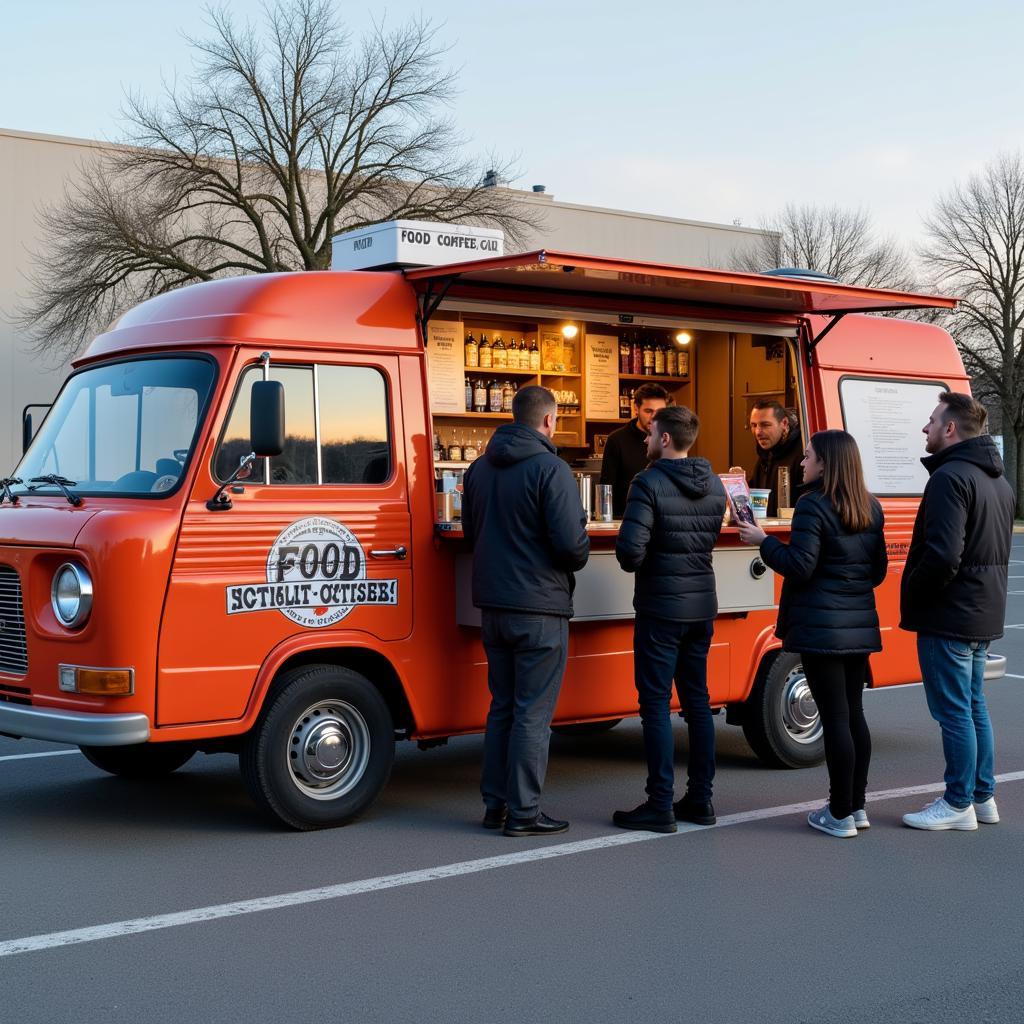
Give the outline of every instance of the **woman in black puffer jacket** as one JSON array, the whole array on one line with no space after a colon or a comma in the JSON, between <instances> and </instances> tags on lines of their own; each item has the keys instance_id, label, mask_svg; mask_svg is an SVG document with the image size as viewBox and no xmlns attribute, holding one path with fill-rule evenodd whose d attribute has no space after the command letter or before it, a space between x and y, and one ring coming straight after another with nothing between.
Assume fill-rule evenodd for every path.
<instances>
[{"instance_id":1,"label":"woman in black puffer jacket","mask_svg":"<svg viewBox=\"0 0 1024 1024\"><path fill-rule=\"evenodd\" d=\"M862 702L869 653L882 650L874 590L886 577L887 559L883 530L884 518L880 505L866 490L859 453L854 437L842 430L829 430L813 434L803 459L805 492L797 502L788 546L755 525L740 525L740 538L746 543L756 543L766 564L784 577L776 630L785 650L800 654L807 681L821 714L830 784L829 803L808 816L808 824L833 836L850 837L869 825L864 805L871 748Z\"/></svg>"}]
</instances>

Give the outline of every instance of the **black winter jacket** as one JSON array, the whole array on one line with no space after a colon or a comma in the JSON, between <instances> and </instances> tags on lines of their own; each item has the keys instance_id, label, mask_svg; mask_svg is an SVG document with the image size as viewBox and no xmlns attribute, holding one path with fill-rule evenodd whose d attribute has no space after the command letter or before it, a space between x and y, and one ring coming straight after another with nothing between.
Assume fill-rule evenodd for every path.
<instances>
[{"instance_id":1,"label":"black winter jacket","mask_svg":"<svg viewBox=\"0 0 1024 1024\"><path fill-rule=\"evenodd\" d=\"M473 545L472 598L476 607L569 617L573 614L571 597L574 586L573 573L586 565L590 549L585 516L573 474L547 437L530 427L515 423L502 425L495 432L483 457L476 460L465 473L462 515L463 530Z\"/></svg>"},{"instance_id":2,"label":"black winter jacket","mask_svg":"<svg viewBox=\"0 0 1024 1024\"><path fill-rule=\"evenodd\" d=\"M1003 474L1003 463L990 436L982 435L954 445L921 460L930 474L916 518L901 585L901 629L968 641L987 641L1003 636L1015 500L1013 492Z\"/></svg>"},{"instance_id":3,"label":"black winter jacket","mask_svg":"<svg viewBox=\"0 0 1024 1024\"><path fill-rule=\"evenodd\" d=\"M712 551L719 536L726 505L725 489L705 458L659 459L633 479L614 553L624 570L635 573L634 609L639 613L671 621L692 622L714 619L718 610Z\"/></svg>"},{"instance_id":4,"label":"black winter jacket","mask_svg":"<svg viewBox=\"0 0 1024 1024\"><path fill-rule=\"evenodd\" d=\"M753 488L771 488L766 515L775 518L779 506L778 481L778 468L785 466L790 470L790 501L795 504L802 490L803 478L802 460L804 453L804 444L799 430L794 430L772 448L765 450L758 447L758 462L748 484Z\"/></svg>"},{"instance_id":5,"label":"black winter jacket","mask_svg":"<svg viewBox=\"0 0 1024 1024\"><path fill-rule=\"evenodd\" d=\"M840 655L873 653L882 650L874 590L886 577L887 555L883 531L884 517L880 504L872 498L873 522L864 532L846 531L832 505L819 487L812 484L796 504L789 544L769 535L759 547L764 563L784 577L776 632L786 651Z\"/></svg>"},{"instance_id":6,"label":"black winter jacket","mask_svg":"<svg viewBox=\"0 0 1024 1024\"><path fill-rule=\"evenodd\" d=\"M600 483L613 486L613 517L621 518L625 508L629 488L635 476L646 468L650 462L647 452L648 434L638 426L635 416L630 422L609 435L603 455Z\"/></svg>"}]
</instances>

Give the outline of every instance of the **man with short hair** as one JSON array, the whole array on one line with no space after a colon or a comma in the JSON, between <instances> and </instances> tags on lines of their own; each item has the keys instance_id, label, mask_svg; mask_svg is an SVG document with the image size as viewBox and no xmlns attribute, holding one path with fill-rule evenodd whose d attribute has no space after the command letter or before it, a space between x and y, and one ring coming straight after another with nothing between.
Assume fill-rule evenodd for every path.
<instances>
[{"instance_id":1,"label":"man with short hair","mask_svg":"<svg viewBox=\"0 0 1024 1024\"><path fill-rule=\"evenodd\" d=\"M988 642L1003 636L1015 499L994 441L986 433L986 408L969 395L945 391L924 428L928 456L922 460L930 476L921 500L901 583L901 628L918 633L917 649L929 711L940 727L946 765L944 794L921 811L903 816L905 825L924 830L975 830L979 821L992 825L1000 820L994 796L994 741L983 689Z\"/></svg>"},{"instance_id":2,"label":"man with short hair","mask_svg":"<svg viewBox=\"0 0 1024 1024\"><path fill-rule=\"evenodd\" d=\"M645 383L636 389L632 400L636 414L629 423L617 429L609 435L603 455L600 484L612 485L613 517L618 519L622 517L630 484L635 476L647 467L649 460L647 445L652 418L657 411L668 406L668 392L661 385L654 383Z\"/></svg>"},{"instance_id":3,"label":"man with short hair","mask_svg":"<svg viewBox=\"0 0 1024 1024\"><path fill-rule=\"evenodd\" d=\"M716 819L711 801L715 762L715 735L707 684L707 661L718 607L712 553L720 533L727 500L723 485L706 459L688 456L700 428L697 416L684 405L659 409L653 417L647 449L652 465L633 479L616 545L616 557L624 570L635 573L634 668L648 769L646 801L631 811L616 811L612 821L621 828L675 833L677 819L710 826ZM674 748L670 711L673 679L688 726L689 746L688 785L684 797L674 804Z\"/></svg>"},{"instance_id":4,"label":"man with short hair","mask_svg":"<svg viewBox=\"0 0 1024 1024\"><path fill-rule=\"evenodd\" d=\"M804 453L797 417L775 400L758 400L753 406L750 416L750 428L758 447L758 463L749 481L750 487L771 489L767 509L767 517L776 517L779 506L779 470L782 466L789 470L790 490L790 503L795 504L798 489L803 483L802 461Z\"/></svg>"},{"instance_id":5,"label":"man with short hair","mask_svg":"<svg viewBox=\"0 0 1024 1024\"><path fill-rule=\"evenodd\" d=\"M497 428L484 454L465 472L462 527L473 548L472 589L474 605L481 609L482 639L488 661L488 683L492 698L486 724L481 790L485 806L484 828L504 828L505 836L538 836L565 832L570 823L548 817L538 807L547 765L551 723L566 663L574 574L587 563L589 548L585 515L573 475L551 441L558 416L555 395L541 386L526 386L517 392L512 402L513 422Z\"/></svg>"}]
</instances>

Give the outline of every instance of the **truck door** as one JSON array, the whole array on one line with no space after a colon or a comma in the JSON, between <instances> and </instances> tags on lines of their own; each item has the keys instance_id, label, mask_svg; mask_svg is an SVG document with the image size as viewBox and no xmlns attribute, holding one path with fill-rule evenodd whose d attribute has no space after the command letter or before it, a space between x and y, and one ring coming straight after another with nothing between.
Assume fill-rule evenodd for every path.
<instances>
[{"instance_id":1,"label":"truck door","mask_svg":"<svg viewBox=\"0 0 1024 1024\"><path fill-rule=\"evenodd\" d=\"M408 637L412 624L412 565L410 516L396 358L368 356L342 365L313 360L271 365L267 373L285 388L286 444L281 456L256 461L254 475L227 490L233 506L225 511L209 511L206 501L249 449L249 399L252 383L264 377L264 366L256 361L243 368L221 430L208 447L208 473L200 472L186 511L172 570L161 635L157 704L158 725L165 725L239 718L244 712L259 668L277 646L305 633L324 646L367 645Z\"/></svg>"}]
</instances>

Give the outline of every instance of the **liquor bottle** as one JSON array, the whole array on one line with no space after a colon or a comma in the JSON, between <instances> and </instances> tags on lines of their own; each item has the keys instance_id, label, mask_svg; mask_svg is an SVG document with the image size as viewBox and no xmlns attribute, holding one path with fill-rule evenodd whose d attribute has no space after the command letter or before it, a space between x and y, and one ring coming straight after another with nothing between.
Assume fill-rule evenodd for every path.
<instances>
[{"instance_id":1,"label":"liquor bottle","mask_svg":"<svg viewBox=\"0 0 1024 1024\"><path fill-rule=\"evenodd\" d=\"M681 350L678 354L678 376L685 377L689 377L690 367L690 353L686 350Z\"/></svg>"},{"instance_id":2,"label":"liquor bottle","mask_svg":"<svg viewBox=\"0 0 1024 1024\"><path fill-rule=\"evenodd\" d=\"M483 378L479 377L474 381L473 407L473 411L477 413L482 413L487 411L488 397L487 386L486 382Z\"/></svg>"},{"instance_id":3,"label":"liquor bottle","mask_svg":"<svg viewBox=\"0 0 1024 1024\"><path fill-rule=\"evenodd\" d=\"M492 355L492 347L485 334L482 334L479 349L479 368L490 368L493 366Z\"/></svg>"},{"instance_id":4,"label":"liquor bottle","mask_svg":"<svg viewBox=\"0 0 1024 1024\"><path fill-rule=\"evenodd\" d=\"M643 370L642 351L638 335L635 332L632 337L631 348L630 374L634 376L642 375Z\"/></svg>"},{"instance_id":5,"label":"liquor bottle","mask_svg":"<svg viewBox=\"0 0 1024 1024\"><path fill-rule=\"evenodd\" d=\"M438 432L434 430L433 437L433 454L435 462L444 461L446 452L442 446Z\"/></svg>"},{"instance_id":6,"label":"liquor bottle","mask_svg":"<svg viewBox=\"0 0 1024 1024\"><path fill-rule=\"evenodd\" d=\"M448 460L455 462L462 461L463 455L462 447L458 439L457 434L453 431L451 439L448 446Z\"/></svg>"},{"instance_id":7,"label":"liquor bottle","mask_svg":"<svg viewBox=\"0 0 1024 1024\"><path fill-rule=\"evenodd\" d=\"M654 354L654 371L655 375L664 376L666 373L666 354L664 346L660 341L655 345Z\"/></svg>"},{"instance_id":8,"label":"liquor bottle","mask_svg":"<svg viewBox=\"0 0 1024 1024\"><path fill-rule=\"evenodd\" d=\"M463 461L472 462L479 456L479 451L477 437L477 432L474 427L469 433L468 438L464 439L463 452Z\"/></svg>"},{"instance_id":9,"label":"liquor bottle","mask_svg":"<svg viewBox=\"0 0 1024 1024\"><path fill-rule=\"evenodd\" d=\"M529 369L535 372L541 370L541 356L536 337L531 339L529 351Z\"/></svg>"},{"instance_id":10,"label":"liquor bottle","mask_svg":"<svg viewBox=\"0 0 1024 1024\"><path fill-rule=\"evenodd\" d=\"M655 364L654 348L649 335L643 343L642 354L642 374L646 376L653 375Z\"/></svg>"},{"instance_id":11,"label":"liquor bottle","mask_svg":"<svg viewBox=\"0 0 1024 1024\"><path fill-rule=\"evenodd\" d=\"M628 375L630 373L631 357L631 351L627 332L623 331L620 335L619 346L619 373Z\"/></svg>"},{"instance_id":12,"label":"liquor bottle","mask_svg":"<svg viewBox=\"0 0 1024 1024\"><path fill-rule=\"evenodd\" d=\"M502 412L512 413L513 400L516 392L516 386L512 381L508 380L503 383Z\"/></svg>"},{"instance_id":13,"label":"liquor bottle","mask_svg":"<svg viewBox=\"0 0 1024 1024\"><path fill-rule=\"evenodd\" d=\"M516 370L520 369L519 351L514 340L510 338L510 340L506 348L507 368L511 370Z\"/></svg>"},{"instance_id":14,"label":"liquor bottle","mask_svg":"<svg viewBox=\"0 0 1024 1024\"><path fill-rule=\"evenodd\" d=\"M472 411L473 407L473 383L467 375L464 379L465 385L465 410L468 412Z\"/></svg>"},{"instance_id":15,"label":"liquor bottle","mask_svg":"<svg viewBox=\"0 0 1024 1024\"><path fill-rule=\"evenodd\" d=\"M628 386L624 386L621 390L619 396L619 418L628 420L631 416L631 406L630 392Z\"/></svg>"},{"instance_id":16,"label":"liquor bottle","mask_svg":"<svg viewBox=\"0 0 1024 1024\"><path fill-rule=\"evenodd\" d=\"M519 365L521 370L530 370L530 355L525 338L521 338L519 345Z\"/></svg>"},{"instance_id":17,"label":"liquor bottle","mask_svg":"<svg viewBox=\"0 0 1024 1024\"><path fill-rule=\"evenodd\" d=\"M503 387L501 382L495 379L491 381L488 390L488 411L492 413L500 413L502 410L503 394Z\"/></svg>"},{"instance_id":18,"label":"liquor bottle","mask_svg":"<svg viewBox=\"0 0 1024 1024\"><path fill-rule=\"evenodd\" d=\"M465 366L475 368L479 366L479 346L473 335L471 329L465 340Z\"/></svg>"},{"instance_id":19,"label":"liquor bottle","mask_svg":"<svg viewBox=\"0 0 1024 1024\"><path fill-rule=\"evenodd\" d=\"M672 342L667 347L666 353L665 368L666 375L671 376L678 376L678 351Z\"/></svg>"},{"instance_id":20,"label":"liquor bottle","mask_svg":"<svg viewBox=\"0 0 1024 1024\"><path fill-rule=\"evenodd\" d=\"M496 335L492 347L492 365L494 369L503 368L507 368L507 350L500 335Z\"/></svg>"}]
</instances>

